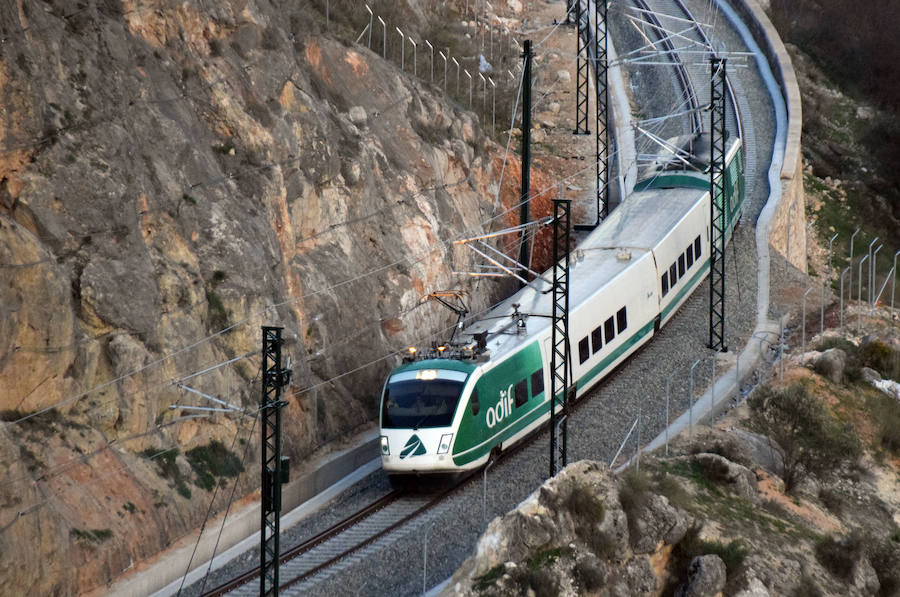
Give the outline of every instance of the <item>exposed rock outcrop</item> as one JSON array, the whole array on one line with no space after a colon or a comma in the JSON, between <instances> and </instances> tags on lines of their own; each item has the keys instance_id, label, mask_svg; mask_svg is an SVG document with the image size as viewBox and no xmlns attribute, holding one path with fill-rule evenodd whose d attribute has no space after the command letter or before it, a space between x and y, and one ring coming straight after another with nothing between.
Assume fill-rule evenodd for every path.
<instances>
[{"instance_id":1,"label":"exposed rock outcrop","mask_svg":"<svg viewBox=\"0 0 900 597\"><path fill-rule=\"evenodd\" d=\"M427 86L365 49L315 32L304 7L261 0L212 3L105 3L88 0L73 11L58 3L17 2L0 11L0 25L7 40L0 55L0 305L0 478L7 480L0 491L0 593L77 594L104 582L202 523L213 492L188 452L220 443L248 464L237 495L254 490L256 459L248 418L234 414L204 418L169 405L208 405L200 395L172 382L199 371L184 385L246 409L257 404L260 324L281 324L294 371L284 416L286 451L296 462L372 421L390 354L453 321L450 313L415 306L426 292L457 286L469 291L473 311L489 303L494 287L461 281L451 272L470 269L472 255L445 242L462 234L483 231L482 222L516 200L515 176L498 185L503 152L482 134L474 115L451 106L439 89ZM224 508L227 492L220 492L213 509ZM536 170L533 184L547 187Z\"/></svg>"}]
</instances>

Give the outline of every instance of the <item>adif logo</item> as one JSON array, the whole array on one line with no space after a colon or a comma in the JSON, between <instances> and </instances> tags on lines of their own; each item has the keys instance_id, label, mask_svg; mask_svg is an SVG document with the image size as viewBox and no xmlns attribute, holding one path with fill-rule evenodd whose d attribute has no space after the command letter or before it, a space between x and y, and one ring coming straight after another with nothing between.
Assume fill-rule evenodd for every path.
<instances>
[{"instance_id":1,"label":"adif logo","mask_svg":"<svg viewBox=\"0 0 900 597\"><path fill-rule=\"evenodd\" d=\"M486 418L488 427L492 428L512 413L513 403L513 384L510 384L506 390L501 390L500 394L500 398L494 406L487 409Z\"/></svg>"},{"instance_id":2,"label":"adif logo","mask_svg":"<svg viewBox=\"0 0 900 597\"><path fill-rule=\"evenodd\" d=\"M420 438L415 434L413 434L400 453L400 458L403 459L409 457L421 455L427 453Z\"/></svg>"}]
</instances>

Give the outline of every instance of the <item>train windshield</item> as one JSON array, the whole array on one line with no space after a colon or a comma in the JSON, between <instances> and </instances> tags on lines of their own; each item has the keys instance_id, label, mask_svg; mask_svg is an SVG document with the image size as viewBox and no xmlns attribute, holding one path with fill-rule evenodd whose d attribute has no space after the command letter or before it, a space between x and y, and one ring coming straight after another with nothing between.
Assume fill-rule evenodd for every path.
<instances>
[{"instance_id":1,"label":"train windshield","mask_svg":"<svg viewBox=\"0 0 900 597\"><path fill-rule=\"evenodd\" d=\"M459 371L432 369L401 372L391 376L385 389L382 404L382 428L424 428L445 427L451 425L454 413L463 389L467 374Z\"/></svg>"}]
</instances>

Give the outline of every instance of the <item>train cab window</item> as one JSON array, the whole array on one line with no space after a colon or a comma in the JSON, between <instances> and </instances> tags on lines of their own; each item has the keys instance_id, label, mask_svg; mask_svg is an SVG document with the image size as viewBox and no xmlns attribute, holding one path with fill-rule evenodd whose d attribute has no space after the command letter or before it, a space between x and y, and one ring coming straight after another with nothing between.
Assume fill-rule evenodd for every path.
<instances>
[{"instance_id":1,"label":"train cab window","mask_svg":"<svg viewBox=\"0 0 900 597\"><path fill-rule=\"evenodd\" d=\"M694 259L693 244L692 244L687 247L686 252L686 260L687 268L689 269L692 267Z\"/></svg>"},{"instance_id":2,"label":"train cab window","mask_svg":"<svg viewBox=\"0 0 900 597\"><path fill-rule=\"evenodd\" d=\"M694 255L695 259L699 260L702 254L701 249L701 236L696 236L694 243Z\"/></svg>"},{"instance_id":3,"label":"train cab window","mask_svg":"<svg viewBox=\"0 0 900 597\"><path fill-rule=\"evenodd\" d=\"M605 343L608 344L612 341L615 336L615 329L614 318L610 316L604 323L604 327Z\"/></svg>"},{"instance_id":4,"label":"train cab window","mask_svg":"<svg viewBox=\"0 0 900 597\"><path fill-rule=\"evenodd\" d=\"M590 353L588 336L579 341L578 345L579 355L579 361L582 365L584 363L588 360Z\"/></svg>"},{"instance_id":5,"label":"train cab window","mask_svg":"<svg viewBox=\"0 0 900 597\"><path fill-rule=\"evenodd\" d=\"M531 374L531 394L533 398L543 393L544 389L543 370L539 369Z\"/></svg>"},{"instance_id":6,"label":"train cab window","mask_svg":"<svg viewBox=\"0 0 900 597\"><path fill-rule=\"evenodd\" d=\"M599 326L592 331L591 336L592 352L595 353L599 351L603 345L602 338L602 328L603 327Z\"/></svg>"},{"instance_id":7,"label":"train cab window","mask_svg":"<svg viewBox=\"0 0 900 597\"><path fill-rule=\"evenodd\" d=\"M669 285L668 272L664 272L661 278L662 296L664 296L668 293Z\"/></svg>"},{"instance_id":8,"label":"train cab window","mask_svg":"<svg viewBox=\"0 0 900 597\"><path fill-rule=\"evenodd\" d=\"M471 414L474 416L478 414L480 407L478 399L478 394L477 389L473 388L471 396L470 401Z\"/></svg>"},{"instance_id":9,"label":"train cab window","mask_svg":"<svg viewBox=\"0 0 900 597\"><path fill-rule=\"evenodd\" d=\"M627 327L627 312L625 306L618 311L616 316L617 326L617 330L620 335Z\"/></svg>"},{"instance_id":10,"label":"train cab window","mask_svg":"<svg viewBox=\"0 0 900 597\"><path fill-rule=\"evenodd\" d=\"M515 385L514 390L515 406L517 407L521 406L527 402L528 398L527 380L523 379Z\"/></svg>"},{"instance_id":11,"label":"train cab window","mask_svg":"<svg viewBox=\"0 0 900 597\"><path fill-rule=\"evenodd\" d=\"M677 269L677 263L672 263L669 269L670 284L673 288L678 280Z\"/></svg>"},{"instance_id":12,"label":"train cab window","mask_svg":"<svg viewBox=\"0 0 900 597\"><path fill-rule=\"evenodd\" d=\"M685 272L685 256L683 252L678 259L678 270L679 278L684 276Z\"/></svg>"}]
</instances>

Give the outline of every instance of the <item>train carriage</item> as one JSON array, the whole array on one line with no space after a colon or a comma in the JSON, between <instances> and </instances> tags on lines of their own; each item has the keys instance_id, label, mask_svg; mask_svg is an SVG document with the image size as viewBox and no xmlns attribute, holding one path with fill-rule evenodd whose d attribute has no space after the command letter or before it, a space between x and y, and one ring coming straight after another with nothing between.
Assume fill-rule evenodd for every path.
<instances>
[{"instance_id":1,"label":"train carriage","mask_svg":"<svg viewBox=\"0 0 900 597\"><path fill-rule=\"evenodd\" d=\"M463 328L457 343L415 358L392 371L384 386L381 410L382 467L392 476L463 472L483 466L492 453L513 445L549 419L552 296L549 271ZM580 398L664 326L709 272L710 214L709 178L693 171L658 169L638 184L635 191L580 243L570 259L569 311L570 377ZM743 155L739 137L729 147L725 177L726 231L729 238L743 206Z\"/></svg>"}]
</instances>

